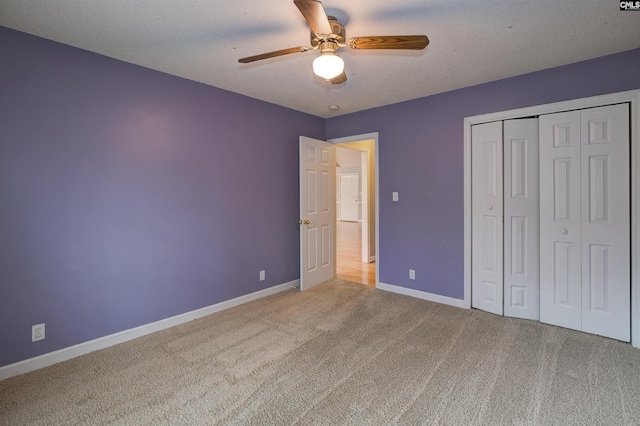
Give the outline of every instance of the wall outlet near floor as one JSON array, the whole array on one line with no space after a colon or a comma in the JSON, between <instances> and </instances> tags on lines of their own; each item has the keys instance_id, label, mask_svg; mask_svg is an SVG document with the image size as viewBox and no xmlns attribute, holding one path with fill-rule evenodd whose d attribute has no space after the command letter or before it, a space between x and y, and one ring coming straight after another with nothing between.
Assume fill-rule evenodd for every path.
<instances>
[{"instance_id":1,"label":"wall outlet near floor","mask_svg":"<svg viewBox=\"0 0 640 426\"><path fill-rule=\"evenodd\" d=\"M411 280L415 280L415 270L411 269L409 269L409 279Z\"/></svg>"},{"instance_id":2,"label":"wall outlet near floor","mask_svg":"<svg viewBox=\"0 0 640 426\"><path fill-rule=\"evenodd\" d=\"M33 342L46 339L45 338L45 324L44 323L40 324L34 325L32 327L32 342Z\"/></svg>"},{"instance_id":3,"label":"wall outlet near floor","mask_svg":"<svg viewBox=\"0 0 640 426\"><path fill-rule=\"evenodd\" d=\"M266 278L266 274L265 270L261 270L259 274L259 277L260 281L264 281Z\"/></svg>"}]
</instances>

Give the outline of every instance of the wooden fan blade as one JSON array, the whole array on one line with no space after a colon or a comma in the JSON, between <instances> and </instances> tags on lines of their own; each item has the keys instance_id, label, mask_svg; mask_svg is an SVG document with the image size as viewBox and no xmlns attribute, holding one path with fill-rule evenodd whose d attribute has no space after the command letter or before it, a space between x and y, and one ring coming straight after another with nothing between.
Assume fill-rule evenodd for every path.
<instances>
[{"instance_id":1,"label":"wooden fan blade","mask_svg":"<svg viewBox=\"0 0 640 426\"><path fill-rule=\"evenodd\" d=\"M294 53L305 52L311 49L305 46L300 46L298 47L290 48L266 53L249 57L239 59L238 62L241 63L248 63L256 61L285 55Z\"/></svg>"},{"instance_id":2,"label":"wooden fan blade","mask_svg":"<svg viewBox=\"0 0 640 426\"><path fill-rule=\"evenodd\" d=\"M294 0L294 3L298 8L304 17L312 31L316 34L328 35L332 33L332 30L321 2L314 0Z\"/></svg>"},{"instance_id":3,"label":"wooden fan blade","mask_svg":"<svg viewBox=\"0 0 640 426\"><path fill-rule=\"evenodd\" d=\"M345 71L343 69L343 72L339 75L330 80L331 84L335 85L345 83L347 80L347 76Z\"/></svg>"},{"instance_id":4,"label":"wooden fan blade","mask_svg":"<svg viewBox=\"0 0 640 426\"><path fill-rule=\"evenodd\" d=\"M429 38L425 35L413 35L411 36L380 36L358 37L351 38L348 43L348 46L353 49L391 49L414 50L423 50L429 43Z\"/></svg>"}]
</instances>

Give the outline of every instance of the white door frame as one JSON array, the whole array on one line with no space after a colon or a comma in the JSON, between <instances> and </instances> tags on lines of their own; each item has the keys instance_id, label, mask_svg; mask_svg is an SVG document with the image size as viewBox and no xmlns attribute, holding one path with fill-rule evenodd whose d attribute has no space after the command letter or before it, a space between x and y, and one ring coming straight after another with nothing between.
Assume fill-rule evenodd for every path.
<instances>
[{"instance_id":1,"label":"white door frame","mask_svg":"<svg viewBox=\"0 0 640 426\"><path fill-rule=\"evenodd\" d=\"M375 203L374 207L375 217L375 254L376 260L375 264L376 286L377 288L379 284L379 214L379 136L378 132L369 133L345 137L330 139L327 141L336 144L340 144L350 142L354 142L374 139L375 164L375 168L374 172L375 176ZM364 216L363 214L363 235L365 227ZM364 189L363 191L363 205L364 203ZM336 241L335 234L333 240ZM369 200L367 200L368 205Z\"/></svg>"},{"instance_id":2,"label":"white door frame","mask_svg":"<svg viewBox=\"0 0 640 426\"><path fill-rule=\"evenodd\" d=\"M630 149L631 169L631 285L631 344L635 347L640 348L640 90L629 91L517 109L469 117L464 117L464 293L463 306L471 309L471 147L471 125L494 121L526 117L625 102L630 103L631 119L631 145Z\"/></svg>"},{"instance_id":3,"label":"white door frame","mask_svg":"<svg viewBox=\"0 0 640 426\"><path fill-rule=\"evenodd\" d=\"M372 262L370 254L370 244L369 239L370 235L369 231L370 227L369 204L370 203L369 196L369 157L371 154L368 150L359 152L361 156L360 177L361 184L360 189L360 205L361 209L360 220L363 232L361 232L361 261L364 263L368 263Z\"/></svg>"}]
</instances>

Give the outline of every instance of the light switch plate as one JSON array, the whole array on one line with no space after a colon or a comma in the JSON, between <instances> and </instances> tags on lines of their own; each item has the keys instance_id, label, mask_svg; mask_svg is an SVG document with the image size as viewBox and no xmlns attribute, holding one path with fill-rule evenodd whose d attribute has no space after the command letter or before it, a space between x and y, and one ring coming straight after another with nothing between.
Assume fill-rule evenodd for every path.
<instances>
[{"instance_id":1,"label":"light switch plate","mask_svg":"<svg viewBox=\"0 0 640 426\"><path fill-rule=\"evenodd\" d=\"M392 192L392 201L397 201L395 202L399 201L399 197L398 192Z\"/></svg>"}]
</instances>

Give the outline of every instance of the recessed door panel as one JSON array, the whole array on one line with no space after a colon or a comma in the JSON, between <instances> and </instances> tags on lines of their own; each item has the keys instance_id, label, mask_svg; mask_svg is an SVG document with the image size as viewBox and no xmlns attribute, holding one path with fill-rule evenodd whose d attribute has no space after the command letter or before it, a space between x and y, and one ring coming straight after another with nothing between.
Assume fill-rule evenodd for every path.
<instances>
[{"instance_id":1,"label":"recessed door panel","mask_svg":"<svg viewBox=\"0 0 640 426\"><path fill-rule=\"evenodd\" d=\"M564 122L562 121L552 124L551 131L552 129L552 143L554 148L565 148L575 146L579 141L574 137L577 130L575 126L575 122L572 123L570 115L566 117L570 120Z\"/></svg>"},{"instance_id":2,"label":"recessed door panel","mask_svg":"<svg viewBox=\"0 0 640 426\"><path fill-rule=\"evenodd\" d=\"M313 226L306 227L307 239L307 248L306 252L307 254L306 271L311 272L316 271L318 266L318 235L318 231L317 227Z\"/></svg>"},{"instance_id":3,"label":"recessed door panel","mask_svg":"<svg viewBox=\"0 0 640 426\"><path fill-rule=\"evenodd\" d=\"M496 197L498 189L498 172L497 167L499 160L497 156L498 154L498 145L502 141L494 140L482 142L483 156L484 162L483 166L484 172L484 178L485 196L490 197Z\"/></svg>"},{"instance_id":4,"label":"recessed door panel","mask_svg":"<svg viewBox=\"0 0 640 426\"><path fill-rule=\"evenodd\" d=\"M572 277L572 243L562 242L556 242L554 248L554 276L553 282L554 304L572 308L575 302L572 298L572 283L575 282L575 277Z\"/></svg>"},{"instance_id":5,"label":"recessed door panel","mask_svg":"<svg viewBox=\"0 0 640 426\"><path fill-rule=\"evenodd\" d=\"M322 165L329 166L330 164L330 150L327 148L320 148L319 150L321 154L321 157L320 162Z\"/></svg>"},{"instance_id":6,"label":"recessed door panel","mask_svg":"<svg viewBox=\"0 0 640 426\"><path fill-rule=\"evenodd\" d=\"M511 307L520 309L525 310L529 307L527 294L529 293L527 287L515 286L515 285L511 287L511 304L510 302Z\"/></svg>"},{"instance_id":7,"label":"recessed door panel","mask_svg":"<svg viewBox=\"0 0 640 426\"><path fill-rule=\"evenodd\" d=\"M511 216L511 247L510 251L511 255L511 275L521 277L527 276L527 257L528 253L527 246L528 238L527 225L527 217Z\"/></svg>"},{"instance_id":8,"label":"recessed door panel","mask_svg":"<svg viewBox=\"0 0 640 426\"><path fill-rule=\"evenodd\" d=\"M510 143L511 151L510 159L511 173L511 198L527 198L527 195L530 184L527 179L537 177L537 173L533 176L529 176L529 169L528 165L529 155L528 148L531 143L537 143L537 141L530 141L527 139L516 139L508 140L507 138L507 142ZM537 120L535 120L536 124L537 127ZM507 130L505 127L505 133Z\"/></svg>"},{"instance_id":9,"label":"recessed door panel","mask_svg":"<svg viewBox=\"0 0 640 426\"><path fill-rule=\"evenodd\" d=\"M306 215L313 214L317 213L316 201L317 202L316 190L317 186L317 170L307 170L307 178L306 183L308 198L307 196L306 211Z\"/></svg>"},{"instance_id":10,"label":"recessed door panel","mask_svg":"<svg viewBox=\"0 0 640 426\"><path fill-rule=\"evenodd\" d=\"M494 216L485 216L483 222L483 239L484 243L483 258L483 271L489 273L498 273L497 263L498 259L498 253L497 253L500 244L498 240L498 229L497 218Z\"/></svg>"},{"instance_id":11,"label":"recessed door panel","mask_svg":"<svg viewBox=\"0 0 640 426\"><path fill-rule=\"evenodd\" d=\"M321 236L322 240L320 245L322 254L321 259L321 265L324 267L330 265L332 258L332 252L331 224L323 224L321 228Z\"/></svg>"},{"instance_id":12,"label":"recessed door panel","mask_svg":"<svg viewBox=\"0 0 640 426\"><path fill-rule=\"evenodd\" d=\"M561 221L568 222L571 220L571 210L572 206L571 191L571 168L572 158L555 158L553 161L553 202L554 219L557 223ZM573 159L573 162L577 163L577 159Z\"/></svg>"},{"instance_id":13,"label":"recessed door panel","mask_svg":"<svg viewBox=\"0 0 640 426\"><path fill-rule=\"evenodd\" d=\"M588 160L588 184L589 182L588 193L589 223L609 223L609 208L610 204L608 198L610 194L609 159L609 155L597 155L595 156L590 156Z\"/></svg>"},{"instance_id":14,"label":"recessed door panel","mask_svg":"<svg viewBox=\"0 0 640 426\"><path fill-rule=\"evenodd\" d=\"M609 301L610 285L610 273L611 267L610 260L610 247L608 246L593 244L589 246L589 273L588 277L589 283L589 299L588 310L595 311L606 312L610 310Z\"/></svg>"},{"instance_id":15,"label":"recessed door panel","mask_svg":"<svg viewBox=\"0 0 640 426\"><path fill-rule=\"evenodd\" d=\"M315 164L316 160L316 147L312 146L307 146L306 148L305 146L306 154L306 161L310 162Z\"/></svg>"},{"instance_id":16,"label":"recessed door panel","mask_svg":"<svg viewBox=\"0 0 640 426\"><path fill-rule=\"evenodd\" d=\"M483 281L483 302L495 305L499 303L498 298L498 294L497 283L493 282Z\"/></svg>"},{"instance_id":17,"label":"recessed door panel","mask_svg":"<svg viewBox=\"0 0 640 426\"><path fill-rule=\"evenodd\" d=\"M321 212L327 214L330 210L333 204L331 201L332 193L330 185L330 172L327 170L323 170L320 172L321 178L320 183L320 187L321 197L320 195L321 203Z\"/></svg>"},{"instance_id":18,"label":"recessed door panel","mask_svg":"<svg viewBox=\"0 0 640 426\"><path fill-rule=\"evenodd\" d=\"M611 142L610 125L610 119L607 117L603 118L594 118L588 119L588 129L587 142L589 145L598 144L606 144Z\"/></svg>"}]
</instances>

